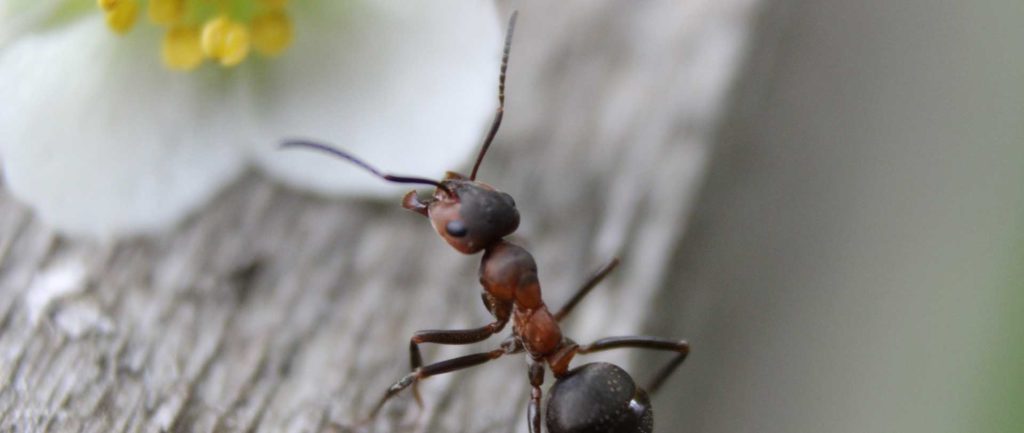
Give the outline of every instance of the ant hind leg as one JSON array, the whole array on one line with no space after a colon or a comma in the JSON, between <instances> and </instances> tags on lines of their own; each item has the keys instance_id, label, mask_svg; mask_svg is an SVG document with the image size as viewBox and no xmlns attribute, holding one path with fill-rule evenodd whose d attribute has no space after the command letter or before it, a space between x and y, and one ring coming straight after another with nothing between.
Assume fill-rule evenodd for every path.
<instances>
[{"instance_id":1,"label":"ant hind leg","mask_svg":"<svg viewBox=\"0 0 1024 433\"><path fill-rule=\"evenodd\" d=\"M673 340L659 337L643 336L626 336L624 337L609 337L600 339L588 344L579 346L577 353L584 354L613 349L624 348L637 348L676 352L678 354L658 371L645 389L651 394L655 393L677 367L683 363L689 353L689 344L683 340Z\"/></svg>"}]
</instances>

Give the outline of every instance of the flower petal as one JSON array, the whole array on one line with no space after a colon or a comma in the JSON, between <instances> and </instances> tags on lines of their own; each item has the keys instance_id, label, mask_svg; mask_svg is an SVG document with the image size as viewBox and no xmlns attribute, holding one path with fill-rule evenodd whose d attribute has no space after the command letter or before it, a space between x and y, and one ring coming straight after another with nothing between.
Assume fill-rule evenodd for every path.
<instances>
[{"instance_id":1,"label":"flower petal","mask_svg":"<svg viewBox=\"0 0 1024 433\"><path fill-rule=\"evenodd\" d=\"M497 106L497 82L501 55L502 29L491 2L391 2L320 2L316 8L295 8L295 44L281 57L273 61L256 78L262 100L255 102L265 136L254 143L257 162L289 184L328 193L376 195L409 188L385 183L348 164L322 155L304 151L278 151L277 143L286 138L308 138L330 143L350 151L386 172L440 178L445 170L463 168L479 145Z\"/></svg>"},{"instance_id":2,"label":"flower petal","mask_svg":"<svg viewBox=\"0 0 1024 433\"><path fill-rule=\"evenodd\" d=\"M20 34L31 29L51 16L61 6L62 0L2 0L0 4L0 49Z\"/></svg>"},{"instance_id":3,"label":"flower petal","mask_svg":"<svg viewBox=\"0 0 1024 433\"><path fill-rule=\"evenodd\" d=\"M238 147L226 145L227 132L238 127L222 109L226 95L223 86L210 87L213 77L170 72L161 67L156 49L159 35L139 29L122 38L107 32L99 13L57 28L23 35L0 54L0 154L7 186L15 196L29 204L45 220L68 233L102 237L159 229L173 223L211 197L219 187L240 173L244 160Z\"/></svg>"}]
</instances>

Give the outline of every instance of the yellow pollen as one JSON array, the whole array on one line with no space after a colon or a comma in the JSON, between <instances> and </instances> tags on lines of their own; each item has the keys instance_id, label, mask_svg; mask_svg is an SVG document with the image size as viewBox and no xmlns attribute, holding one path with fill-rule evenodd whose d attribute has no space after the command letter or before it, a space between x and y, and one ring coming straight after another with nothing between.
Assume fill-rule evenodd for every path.
<instances>
[{"instance_id":1,"label":"yellow pollen","mask_svg":"<svg viewBox=\"0 0 1024 433\"><path fill-rule=\"evenodd\" d=\"M125 34L134 26L138 12L138 5L137 0L99 0L102 8L104 1L111 4L110 9L105 9L106 13L106 23L113 31L119 34Z\"/></svg>"},{"instance_id":2,"label":"yellow pollen","mask_svg":"<svg viewBox=\"0 0 1024 433\"><path fill-rule=\"evenodd\" d=\"M120 0L97 0L97 4L102 10L106 11L110 11L116 7Z\"/></svg>"},{"instance_id":3,"label":"yellow pollen","mask_svg":"<svg viewBox=\"0 0 1024 433\"><path fill-rule=\"evenodd\" d=\"M201 37L201 45L203 53L208 57L218 60L222 66L235 66L247 57L250 45L249 31L245 25L231 20L225 16L221 16L206 22L203 27Z\"/></svg>"},{"instance_id":4,"label":"yellow pollen","mask_svg":"<svg viewBox=\"0 0 1024 433\"><path fill-rule=\"evenodd\" d=\"M132 30L141 14L145 14L149 23L161 27L164 34L160 47L160 56L168 69L188 71L197 68L208 58L226 67L235 66L244 61L253 50L265 57L278 56L291 46L295 38L293 22L288 12L289 0L94 0L97 7L103 11L107 25L113 32L123 35Z\"/></svg>"},{"instance_id":5,"label":"yellow pollen","mask_svg":"<svg viewBox=\"0 0 1024 433\"><path fill-rule=\"evenodd\" d=\"M153 23L164 26L171 26L179 22L184 14L185 10L185 0L150 0L148 11L149 18Z\"/></svg>"},{"instance_id":6,"label":"yellow pollen","mask_svg":"<svg viewBox=\"0 0 1024 433\"><path fill-rule=\"evenodd\" d=\"M265 13L254 18L251 24L253 46L259 53L269 56L276 56L283 52L292 42L293 36L291 21L284 12L278 10Z\"/></svg>"},{"instance_id":7,"label":"yellow pollen","mask_svg":"<svg viewBox=\"0 0 1024 433\"><path fill-rule=\"evenodd\" d=\"M200 65L203 59L203 53L200 41L200 32L198 28L189 26L178 26L171 29L166 33L162 42L162 57L165 64L168 68L178 70L186 71L191 70Z\"/></svg>"}]
</instances>

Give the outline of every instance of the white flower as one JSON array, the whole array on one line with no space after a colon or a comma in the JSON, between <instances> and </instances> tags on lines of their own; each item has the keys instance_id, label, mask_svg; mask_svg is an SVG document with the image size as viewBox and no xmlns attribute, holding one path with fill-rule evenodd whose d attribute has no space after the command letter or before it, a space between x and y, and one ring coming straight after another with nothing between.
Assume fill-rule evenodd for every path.
<instances>
[{"instance_id":1,"label":"white flower","mask_svg":"<svg viewBox=\"0 0 1024 433\"><path fill-rule=\"evenodd\" d=\"M277 145L286 138L307 138L334 143L390 172L436 178L446 170L467 162L495 108L501 29L494 7L487 2L293 1L287 8L286 49L274 58L248 54L229 62L204 47L204 61L190 73L167 69L169 29L142 22L145 4L139 4L139 19L121 37L113 33L95 4L83 9L78 2L8 0L0 8L0 62L0 155L6 187L61 232L104 238L166 228L200 206L251 164L291 185L329 194L382 195L401 190L344 163L312 152L280 152ZM259 35L253 23L249 26L254 49ZM267 4L285 4L279 0L260 0ZM239 52L225 44L226 55ZM103 3L135 0L99 0Z\"/></svg>"}]
</instances>

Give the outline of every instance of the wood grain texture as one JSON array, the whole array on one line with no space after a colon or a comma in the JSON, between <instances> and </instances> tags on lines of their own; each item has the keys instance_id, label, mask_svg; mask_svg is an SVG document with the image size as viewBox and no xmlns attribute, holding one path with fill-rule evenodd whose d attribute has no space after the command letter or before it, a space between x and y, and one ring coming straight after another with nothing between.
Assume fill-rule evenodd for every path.
<instances>
[{"instance_id":1,"label":"wood grain texture","mask_svg":"<svg viewBox=\"0 0 1024 433\"><path fill-rule=\"evenodd\" d=\"M460 255L441 242L420 216L399 209L397 197L388 203L321 198L282 188L257 173L249 173L176 230L155 239L131 239L108 246L64 238L48 229L3 191L0 198L0 431L111 432L344 431L367 412L386 386L406 372L408 338L416 329L478 327L490 318L480 304L476 274L479 258ZM622 267L587 299L567 323L566 333L578 340L641 332L649 304L659 291L676 289L678 282L668 280L670 257L678 245L712 148L711 139L762 3L755 0L710 1L515 3L521 14L508 77L506 121L479 176L516 197L523 219L516 238L536 255L547 302L557 308L589 272L616 254L623 258ZM521 357L506 357L484 367L431 379L421 387L428 407L421 414L407 396L387 406L375 431L526 432L526 362ZM469 347L425 347L428 361L495 347L502 338ZM601 357L624 365L642 380L654 367L631 364L627 352Z\"/></svg>"}]
</instances>

